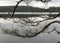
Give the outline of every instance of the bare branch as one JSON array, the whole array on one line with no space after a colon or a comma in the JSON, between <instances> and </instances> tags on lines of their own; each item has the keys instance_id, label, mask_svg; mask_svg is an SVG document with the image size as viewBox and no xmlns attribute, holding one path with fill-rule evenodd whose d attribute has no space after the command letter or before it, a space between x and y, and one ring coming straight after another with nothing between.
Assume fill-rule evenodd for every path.
<instances>
[{"instance_id":1,"label":"bare branch","mask_svg":"<svg viewBox=\"0 0 60 43\"><path fill-rule=\"evenodd\" d=\"M35 34L35 36L45 31L51 24L55 23L59 23L60 25L60 21L54 21L48 24L39 32Z\"/></svg>"},{"instance_id":2,"label":"bare branch","mask_svg":"<svg viewBox=\"0 0 60 43\"><path fill-rule=\"evenodd\" d=\"M44 27L42 30L36 33L33 34L35 35L27 35L23 37L29 37L27 38L31 37L30 38L34 37L43 32L52 24L55 23L59 23L60 25L60 21L54 21L50 23L45 26ZM21 36L23 36L22 34ZM20 37L20 36L19 35L19 37Z\"/></svg>"},{"instance_id":3,"label":"bare branch","mask_svg":"<svg viewBox=\"0 0 60 43\"><path fill-rule=\"evenodd\" d=\"M54 21L48 24L40 31L36 33L33 34L35 35L25 35L27 36L19 35L19 34L14 32L15 35L16 33L16 37L17 36L21 37L19 36L24 37L34 37L41 33L45 31L47 27L49 27L51 24L56 23L60 23L60 21ZM35 22L28 22L31 23L37 23L36 25L32 25L30 26L35 26L40 25L38 24L47 20L51 20L56 18L56 17L60 16L60 12L59 14L52 18L48 18L44 20ZM19 3L23 1L24 0L20 0L16 5L13 11L13 13L11 17L13 18L15 11Z\"/></svg>"},{"instance_id":4,"label":"bare branch","mask_svg":"<svg viewBox=\"0 0 60 43\"><path fill-rule=\"evenodd\" d=\"M36 22L31 22L33 23L37 23L37 25L32 25L30 26L35 26L40 25L38 24L47 20L51 20L57 18L59 15L60 17L60 12L59 14L52 18L48 18L44 20Z\"/></svg>"},{"instance_id":5,"label":"bare branch","mask_svg":"<svg viewBox=\"0 0 60 43\"><path fill-rule=\"evenodd\" d=\"M19 4L19 3L23 1L24 0L19 0L21 1L18 1L13 11L13 13L11 17L13 18L15 11Z\"/></svg>"}]
</instances>

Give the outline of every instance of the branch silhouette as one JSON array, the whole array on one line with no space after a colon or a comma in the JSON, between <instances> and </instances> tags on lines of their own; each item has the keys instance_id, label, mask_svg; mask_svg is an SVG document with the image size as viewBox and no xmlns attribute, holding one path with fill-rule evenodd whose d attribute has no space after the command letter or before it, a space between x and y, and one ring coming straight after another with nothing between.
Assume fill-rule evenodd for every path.
<instances>
[{"instance_id":1,"label":"branch silhouette","mask_svg":"<svg viewBox=\"0 0 60 43\"><path fill-rule=\"evenodd\" d=\"M28 34L24 36L25 35L21 35L14 33L17 35L15 36L22 37L26 37L31 38L36 36L39 35L39 34L44 32L51 24L55 23L59 23L60 25L60 21L52 21L52 22L48 24L45 26L44 27L42 30L36 33L33 34L35 35L28 35ZM56 32L59 32L60 33L59 31Z\"/></svg>"},{"instance_id":2,"label":"branch silhouette","mask_svg":"<svg viewBox=\"0 0 60 43\"><path fill-rule=\"evenodd\" d=\"M24 0L19 0L21 1L18 1L13 11L13 13L11 17L13 18L15 11L19 4L19 3L23 1Z\"/></svg>"},{"instance_id":3,"label":"branch silhouette","mask_svg":"<svg viewBox=\"0 0 60 43\"><path fill-rule=\"evenodd\" d=\"M34 37L43 32L47 29L45 28L48 28L51 24L56 23L60 23L60 21L54 21L50 23L45 26L44 27L42 30L36 33L35 34L30 36L28 35L25 36L21 35L18 34L14 32L14 35L15 33L17 37L18 36L21 37L19 36L24 37ZM51 20L57 18L59 15L60 17L60 13L58 14L54 17L52 18L48 18L44 20L35 22L28 22L31 23L38 23L35 25L32 24L31 26L35 26L40 25L38 24L47 20ZM16 5L13 11L13 13L11 17L13 18L15 11L19 3L23 1L24 0L20 0Z\"/></svg>"}]
</instances>

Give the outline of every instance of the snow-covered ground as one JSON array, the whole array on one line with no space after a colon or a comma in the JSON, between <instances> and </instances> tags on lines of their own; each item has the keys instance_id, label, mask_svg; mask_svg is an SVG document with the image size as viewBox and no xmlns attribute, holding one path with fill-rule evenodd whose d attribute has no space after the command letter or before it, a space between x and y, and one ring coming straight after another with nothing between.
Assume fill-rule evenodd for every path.
<instances>
[{"instance_id":1,"label":"snow-covered ground","mask_svg":"<svg viewBox=\"0 0 60 43\"><path fill-rule=\"evenodd\" d=\"M47 25L48 23L52 22L52 21L59 20L60 21L59 19L60 19L59 17L53 20L48 20L48 21L45 21L42 23L39 24L38 26L30 26L30 25L24 25L24 24L21 24L22 20L20 20L21 22L18 23L14 23L14 21L12 19L10 19L9 18L5 20L6 19L0 18L0 43L57 43L58 41L60 41L60 38L59 37L60 37L60 35L59 34L58 35L56 31L51 32L50 34L46 33L46 32L48 32L54 29L55 26L57 31L58 30L59 31L60 30L60 24L59 23L55 23L49 26L49 29L45 32L45 33L42 33L36 36L36 37L32 37L32 38L22 38L22 37L13 36L13 34L12 35L9 35L9 34L4 34L4 32L1 31L8 29L9 30L9 32L15 31L14 30L17 30L18 31L18 34L23 35L25 36L27 34L26 31L29 33L29 35L32 35L32 33L35 33L35 32L41 31L41 30L45 25ZM41 17L40 19L44 20ZM37 21L37 19L35 19ZM29 32L31 32L30 34ZM36 31L36 30L38 30ZM30 18L29 18L30 19ZM38 19L39 20L39 19ZM24 23L24 22L23 22Z\"/></svg>"}]
</instances>

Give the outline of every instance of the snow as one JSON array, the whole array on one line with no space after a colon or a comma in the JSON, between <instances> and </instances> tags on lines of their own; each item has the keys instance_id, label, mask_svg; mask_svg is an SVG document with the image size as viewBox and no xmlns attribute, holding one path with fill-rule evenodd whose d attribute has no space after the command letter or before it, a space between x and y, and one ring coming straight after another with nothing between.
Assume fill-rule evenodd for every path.
<instances>
[{"instance_id":1,"label":"snow","mask_svg":"<svg viewBox=\"0 0 60 43\"><path fill-rule=\"evenodd\" d=\"M42 33L36 36L37 37L28 38L24 38L11 35L7 34L4 34L2 31L2 29L6 30L7 28L10 32L16 29L16 30L20 30L19 31L18 33L21 35L24 35L25 37L26 33L24 32L29 31L27 32L31 31L32 32L30 33L28 34L33 35L31 33L33 33L40 31L41 31L41 30L44 26L52 21L59 20L60 18L55 18L57 19L45 21L41 23L37 26L33 26L35 27L31 26L22 24L20 22L18 23L14 23L13 19L9 18L5 20L6 19L0 18L0 43L58 43L56 42L60 41L60 37L59 39L60 35L56 34L56 31L51 32L50 34L47 33L45 33L50 31L54 29L55 26L57 31L58 30L59 32L60 28L60 24L59 23L55 23L49 26L49 27L48 31L47 31L44 33ZM40 18L36 19L32 19L38 21L39 19ZM40 20L43 20L41 17ZM35 30L36 28L37 30L38 31Z\"/></svg>"}]
</instances>

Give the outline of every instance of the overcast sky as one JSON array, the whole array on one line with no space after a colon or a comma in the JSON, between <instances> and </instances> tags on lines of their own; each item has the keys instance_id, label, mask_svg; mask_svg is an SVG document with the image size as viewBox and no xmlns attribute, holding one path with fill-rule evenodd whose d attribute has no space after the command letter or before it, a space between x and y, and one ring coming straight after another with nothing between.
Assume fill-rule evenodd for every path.
<instances>
[{"instance_id":1,"label":"overcast sky","mask_svg":"<svg viewBox=\"0 0 60 43\"><path fill-rule=\"evenodd\" d=\"M9 6L16 5L17 2L15 2L20 0L0 0L0 6ZM60 7L60 0L52 0L52 1L48 3L45 7L47 7L47 8L52 6L56 7ZM36 7L40 7L40 8L44 6L45 5L41 2L32 1L32 2L28 4L31 6ZM23 2L21 2L20 4L21 6L25 6L27 5Z\"/></svg>"}]
</instances>

